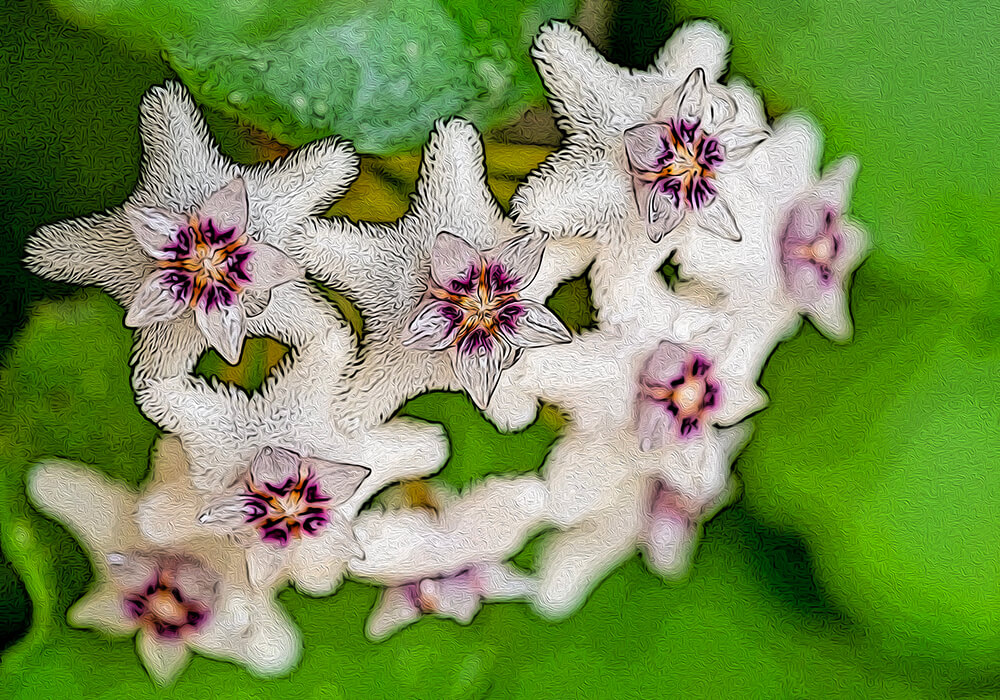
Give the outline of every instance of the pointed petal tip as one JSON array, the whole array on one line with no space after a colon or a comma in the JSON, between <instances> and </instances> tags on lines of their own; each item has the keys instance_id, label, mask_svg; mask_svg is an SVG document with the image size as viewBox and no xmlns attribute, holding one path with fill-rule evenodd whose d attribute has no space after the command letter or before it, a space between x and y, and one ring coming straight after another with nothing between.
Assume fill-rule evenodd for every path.
<instances>
[{"instance_id":1,"label":"pointed petal tip","mask_svg":"<svg viewBox=\"0 0 1000 700\"><path fill-rule=\"evenodd\" d=\"M726 64L730 48L729 38L718 25L707 20L695 20L686 23L676 30L654 59L653 68L664 74L671 73L684 77L697 65L703 66L710 77L715 80L721 76Z\"/></svg>"}]
</instances>

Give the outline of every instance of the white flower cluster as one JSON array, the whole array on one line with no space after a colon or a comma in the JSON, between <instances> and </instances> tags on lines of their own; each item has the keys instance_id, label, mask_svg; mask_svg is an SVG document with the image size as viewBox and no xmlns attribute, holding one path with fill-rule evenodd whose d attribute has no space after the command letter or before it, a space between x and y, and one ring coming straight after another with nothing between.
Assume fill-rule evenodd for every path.
<instances>
[{"instance_id":1,"label":"white flower cluster","mask_svg":"<svg viewBox=\"0 0 1000 700\"><path fill-rule=\"evenodd\" d=\"M127 307L126 324L136 328L133 381L139 407L166 432L154 453L152 478L137 494L81 466L50 461L35 468L28 485L34 503L72 528L94 558L98 581L69 614L73 623L137 637L140 656L155 677L166 682L182 668L190 649L240 662L259 673L283 673L297 661L301 642L273 596L287 582L312 595L330 595L347 575L387 586L367 628L376 639L430 612L469 622L484 601L522 599L552 618L570 613L609 570L640 548L653 571L675 577L687 568L699 526L732 495L731 463L750 433L743 420L767 402L756 381L775 344L796 331L803 314L834 339L851 335L845 288L866 247L865 232L843 218L856 163L843 159L819 177L820 135L808 119L792 115L769 124L757 94L736 78L721 84L728 43L716 27L699 21L679 29L646 72L623 69L605 61L576 28L557 22L542 30L533 52L566 136L563 145L518 188L508 217L487 188L480 135L461 119L439 122L430 137L410 211L393 225L369 224L321 217L358 174L358 160L346 142L327 138L276 162L246 167L221 157L189 95L177 83L151 90L142 102L143 175L125 204L106 213L43 227L29 241L27 264L44 277L100 286ZM392 415L409 398L430 390L464 390L498 427L516 431L532 423L543 401L565 412L569 423L539 474L489 477L461 494L427 485L424 498L363 508L383 488L435 474L449 454L441 428ZM247 335L273 337L293 350L254 395L191 374L209 346L235 364ZM589 271L597 326L572 334L544 303L560 283ZM306 273L353 300L365 320L360 343L339 313L305 278ZM531 536L552 529L532 573L508 563ZM667 258L679 265L679 278L668 282L660 272Z\"/></svg>"}]
</instances>

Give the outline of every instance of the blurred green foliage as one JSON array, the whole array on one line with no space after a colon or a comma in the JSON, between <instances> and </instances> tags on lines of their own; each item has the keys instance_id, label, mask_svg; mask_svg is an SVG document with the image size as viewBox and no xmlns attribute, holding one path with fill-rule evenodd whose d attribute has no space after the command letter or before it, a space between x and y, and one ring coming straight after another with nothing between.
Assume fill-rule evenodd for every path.
<instances>
[{"instance_id":1,"label":"blurred green foliage","mask_svg":"<svg viewBox=\"0 0 1000 700\"><path fill-rule=\"evenodd\" d=\"M758 84L772 113L803 109L816 116L826 137L826 160L854 152L862 163L851 212L871 230L875 250L856 278L852 302L857 332L851 345L834 347L810 329L777 349L761 381L773 400L739 469L745 478L748 507L761 517L805 536L826 591L893 655L945 658L1000 678L1000 370L1000 248L996 175L1000 170L1000 111L995 109L996 43L1000 6L966 0L947 4L720 0L696 2L675 2L675 16L708 15L732 36L732 70Z\"/></svg>"},{"instance_id":2,"label":"blurred green foliage","mask_svg":"<svg viewBox=\"0 0 1000 700\"><path fill-rule=\"evenodd\" d=\"M349 0L311 0L202 3L195 0L52 0L61 13L74 21L128 41L130 45L159 49L200 102L246 121L293 147L334 133L346 137L362 152L385 153L420 146L436 117L459 114L489 129L542 100L542 87L526 52L540 24L553 17L568 17L574 10L575 0L378 0L360 3Z\"/></svg>"}]
</instances>

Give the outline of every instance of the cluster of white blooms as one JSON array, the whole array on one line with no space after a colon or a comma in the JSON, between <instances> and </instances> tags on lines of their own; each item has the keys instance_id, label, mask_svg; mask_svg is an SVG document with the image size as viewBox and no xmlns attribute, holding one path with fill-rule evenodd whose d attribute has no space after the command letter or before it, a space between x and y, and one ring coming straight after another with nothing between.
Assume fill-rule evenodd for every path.
<instances>
[{"instance_id":1,"label":"cluster of white blooms","mask_svg":"<svg viewBox=\"0 0 1000 700\"><path fill-rule=\"evenodd\" d=\"M28 243L27 265L45 277L101 287L126 306L125 324L135 328L133 383L139 407L166 432L153 454L151 479L136 493L83 466L51 461L35 467L28 484L33 502L71 528L94 558L98 581L69 612L72 623L126 635L138 631L138 653L155 678L168 681L182 668L190 650L239 661L258 673L282 673L296 663L301 642L273 596L288 582L311 595L331 595L346 575L387 587L367 623L370 636L381 637L429 612L469 622L484 601L526 599L544 616L570 613L609 570L640 548L651 570L674 577L687 568L700 525L732 496L731 462L750 434L744 420L767 402L756 381L775 344L796 331L804 314L829 336L843 340L851 331L845 288L866 247L866 234L843 217L857 164L844 159L819 176L821 138L811 121L793 114L770 124L755 92L736 78L721 84L728 43L716 27L700 21L680 28L645 72L608 64L576 28L557 22L542 30L533 52L566 139L516 191L508 217L487 188L481 137L458 118L439 122L429 138L410 211L395 224L368 224L321 216L358 175L358 158L337 138L313 143L274 163L243 167L222 157L191 98L178 83L152 89L142 102L143 175L125 204L106 213L42 227ZM449 457L441 427L393 415L407 399L431 390L464 391L502 430L524 429L544 402L560 408L569 421L540 473L492 476L460 493L431 485L433 508L407 502L364 508L385 487L433 475ZM193 375L198 358L210 347L235 364L247 335L273 337L292 350L254 394ZM572 334L544 303L560 283L589 271L596 325ZM305 274L352 299L365 321L361 340ZM533 535L552 529L530 573L509 563ZM679 266L679 278L668 283L660 271L668 258Z\"/></svg>"}]
</instances>

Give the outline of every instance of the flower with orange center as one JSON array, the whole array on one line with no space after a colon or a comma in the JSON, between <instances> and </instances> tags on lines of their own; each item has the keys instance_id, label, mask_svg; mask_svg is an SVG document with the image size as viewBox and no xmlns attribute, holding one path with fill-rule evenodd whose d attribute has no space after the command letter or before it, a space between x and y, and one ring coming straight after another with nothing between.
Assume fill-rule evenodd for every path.
<instances>
[{"instance_id":1,"label":"flower with orange center","mask_svg":"<svg viewBox=\"0 0 1000 700\"><path fill-rule=\"evenodd\" d=\"M636 404L638 433L640 446L644 451L658 448L669 442L693 437L701 433L710 414L718 408L720 397L720 386L712 375L712 362L699 352L687 351L675 344L665 341L649 357L639 377Z\"/></svg>"},{"instance_id":2,"label":"flower with orange center","mask_svg":"<svg viewBox=\"0 0 1000 700\"><path fill-rule=\"evenodd\" d=\"M709 88L704 71L699 67L693 71L678 91L665 103L654 121L629 128L624 135L625 153L629 172L633 181L633 190L640 213L646 220L651 239L657 241L678 226L689 211L701 213L699 223L717 235L735 240L741 237L736 221L724 200L720 199L717 179L721 168L737 164L753 151L769 134L765 129L751 130L735 128L736 103L717 88Z\"/></svg>"},{"instance_id":3,"label":"flower with orange center","mask_svg":"<svg viewBox=\"0 0 1000 700\"><path fill-rule=\"evenodd\" d=\"M521 350L571 341L570 334L558 318L541 303L522 298L521 291L535 278L541 262L542 246L540 241L530 236L515 238L491 253L481 253L457 236L442 231L436 238L431 253L431 267L427 293L415 311L402 342L405 346L432 351L452 350L453 367L459 380L480 408L488 403L502 371L513 364Z\"/></svg>"},{"instance_id":4,"label":"flower with orange center","mask_svg":"<svg viewBox=\"0 0 1000 700\"><path fill-rule=\"evenodd\" d=\"M179 214L156 208L144 208L131 212L133 232L144 249L156 262L155 271L145 279L135 296L125 320L127 326L138 327L174 320L188 310L193 311L197 323L211 345L230 363L237 364L246 332L247 314L245 299L249 294L256 307L266 302L270 289L298 276L298 266L279 249L253 240L247 233L248 202L244 181L238 177L210 196L198 211L190 214Z\"/></svg>"}]
</instances>

